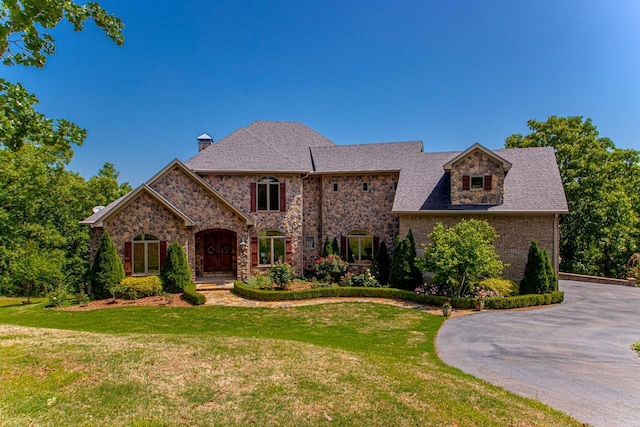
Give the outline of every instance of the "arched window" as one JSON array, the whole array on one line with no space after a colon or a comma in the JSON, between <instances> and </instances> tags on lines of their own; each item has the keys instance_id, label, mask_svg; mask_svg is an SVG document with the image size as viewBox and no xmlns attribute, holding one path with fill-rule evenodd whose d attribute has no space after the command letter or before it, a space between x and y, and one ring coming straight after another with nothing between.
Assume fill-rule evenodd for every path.
<instances>
[{"instance_id":1,"label":"arched window","mask_svg":"<svg viewBox=\"0 0 640 427\"><path fill-rule=\"evenodd\" d=\"M257 182L257 211L280 211L280 184L277 178L271 177L262 177Z\"/></svg>"},{"instance_id":2,"label":"arched window","mask_svg":"<svg viewBox=\"0 0 640 427\"><path fill-rule=\"evenodd\" d=\"M265 231L259 234L258 241L259 248L258 251L260 265L270 265L274 264L279 260L285 263L285 236L281 233L277 231Z\"/></svg>"},{"instance_id":3,"label":"arched window","mask_svg":"<svg viewBox=\"0 0 640 427\"><path fill-rule=\"evenodd\" d=\"M374 251L373 236L370 232L362 230L348 232L346 249L347 253L346 256L349 263L362 264L369 264L373 261Z\"/></svg>"},{"instance_id":4,"label":"arched window","mask_svg":"<svg viewBox=\"0 0 640 427\"><path fill-rule=\"evenodd\" d=\"M160 274L160 242L157 237L149 234L143 234L133 238L133 274Z\"/></svg>"}]
</instances>

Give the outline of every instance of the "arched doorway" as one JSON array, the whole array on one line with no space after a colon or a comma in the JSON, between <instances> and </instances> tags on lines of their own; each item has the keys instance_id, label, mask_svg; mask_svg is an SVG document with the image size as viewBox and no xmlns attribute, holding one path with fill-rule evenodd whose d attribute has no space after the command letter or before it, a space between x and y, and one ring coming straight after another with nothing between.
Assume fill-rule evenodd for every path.
<instances>
[{"instance_id":1,"label":"arched doorway","mask_svg":"<svg viewBox=\"0 0 640 427\"><path fill-rule=\"evenodd\" d=\"M197 244L200 254L202 262L201 266L202 275L229 274L235 275L237 250L237 236L235 232L223 229L213 229L200 232L197 236Z\"/></svg>"}]
</instances>

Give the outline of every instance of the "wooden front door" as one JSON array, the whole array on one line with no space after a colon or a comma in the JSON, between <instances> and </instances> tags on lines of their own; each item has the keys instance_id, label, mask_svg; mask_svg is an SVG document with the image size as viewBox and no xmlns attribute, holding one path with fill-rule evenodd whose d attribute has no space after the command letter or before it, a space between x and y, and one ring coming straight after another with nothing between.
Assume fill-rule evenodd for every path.
<instances>
[{"instance_id":1,"label":"wooden front door","mask_svg":"<svg viewBox=\"0 0 640 427\"><path fill-rule=\"evenodd\" d=\"M215 230L208 234L204 238L204 272L231 272L233 268L232 257L233 257L235 241L233 232L222 230Z\"/></svg>"}]
</instances>

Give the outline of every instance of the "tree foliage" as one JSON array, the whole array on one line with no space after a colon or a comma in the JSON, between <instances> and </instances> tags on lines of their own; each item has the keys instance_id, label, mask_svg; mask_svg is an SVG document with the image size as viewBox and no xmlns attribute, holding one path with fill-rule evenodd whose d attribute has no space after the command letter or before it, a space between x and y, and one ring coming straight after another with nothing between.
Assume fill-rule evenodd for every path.
<instances>
[{"instance_id":1,"label":"tree foliage","mask_svg":"<svg viewBox=\"0 0 640 427\"><path fill-rule=\"evenodd\" d=\"M625 273L626 263L632 253L638 249L640 217L640 194L638 190L640 183L640 151L617 148L609 138L601 137L590 119L583 120L581 116L563 117L551 116L545 123L529 119L528 126L532 132L526 136L515 134L508 137L505 144L506 148L554 146L570 213L561 217L560 253L562 258L561 271L607 276L622 277Z\"/></svg>"},{"instance_id":2,"label":"tree foliage","mask_svg":"<svg viewBox=\"0 0 640 427\"><path fill-rule=\"evenodd\" d=\"M110 237L109 233L105 230L99 242L93 262L91 272L91 291L97 299L108 297L113 286L118 285L125 276L125 270L121 259Z\"/></svg>"},{"instance_id":3,"label":"tree foliage","mask_svg":"<svg viewBox=\"0 0 640 427\"><path fill-rule=\"evenodd\" d=\"M390 267L391 259L389 256L385 241L383 240L381 243L372 263L371 268L371 273L375 278L382 286L386 286L389 282Z\"/></svg>"},{"instance_id":4,"label":"tree foliage","mask_svg":"<svg viewBox=\"0 0 640 427\"><path fill-rule=\"evenodd\" d=\"M321 255L323 258L329 255L333 255L334 254L333 251L332 244L329 238L327 237L324 243L323 248Z\"/></svg>"},{"instance_id":5,"label":"tree foliage","mask_svg":"<svg viewBox=\"0 0 640 427\"><path fill-rule=\"evenodd\" d=\"M495 230L485 221L472 219L459 221L455 226L448 228L441 223L437 223L429 237L430 243L423 246L424 254L422 265L426 270L434 273L434 279L437 283L446 284L452 289L454 295L461 297L470 286L478 284L481 279L500 277L506 265L501 262L496 252L493 244L498 236Z\"/></svg>"},{"instance_id":6,"label":"tree foliage","mask_svg":"<svg viewBox=\"0 0 640 427\"><path fill-rule=\"evenodd\" d=\"M393 256L390 263L389 284L393 287L408 290L414 290L415 287L422 284L422 274L416 264L416 255L415 244L410 230L408 234L403 240L398 236L396 239Z\"/></svg>"},{"instance_id":7,"label":"tree foliage","mask_svg":"<svg viewBox=\"0 0 640 427\"><path fill-rule=\"evenodd\" d=\"M177 242L173 242L168 246L166 260L162 267L160 276L162 283L163 291L174 293L182 292L185 286L189 285L191 282L191 271L186 254L182 246Z\"/></svg>"},{"instance_id":8,"label":"tree foliage","mask_svg":"<svg viewBox=\"0 0 640 427\"><path fill-rule=\"evenodd\" d=\"M523 279L520 286L520 294L527 294L542 293L551 292L557 290L557 275L554 269L549 255L546 250L541 249L534 239L530 246Z\"/></svg>"}]
</instances>

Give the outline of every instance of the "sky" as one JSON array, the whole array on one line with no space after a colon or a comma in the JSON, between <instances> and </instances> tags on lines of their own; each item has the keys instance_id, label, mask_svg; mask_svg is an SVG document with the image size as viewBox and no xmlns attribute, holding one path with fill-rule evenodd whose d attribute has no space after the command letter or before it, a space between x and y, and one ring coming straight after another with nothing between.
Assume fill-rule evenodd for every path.
<instances>
[{"instance_id":1,"label":"sky","mask_svg":"<svg viewBox=\"0 0 640 427\"><path fill-rule=\"evenodd\" d=\"M514 133L527 133L527 119L546 120L550 115L590 117L602 135L611 138L618 147L640 149L640 2L636 0L544 0L354 1L340 0L306 1L104 0L99 3L124 21L125 46L118 47L91 23L78 34L65 22L52 31L58 50L43 69L0 66L0 77L22 83L40 98L39 110L50 117L69 119L89 131L84 145L76 148L70 168L89 179L106 162L112 162L121 173L120 179L138 187L175 158L186 160L197 153L197 136L205 132L217 140L256 120L300 121L338 144L422 140L426 151L463 151L476 141L491 149L503 147L505 138Z\"/></svg>"}]
</instances>

